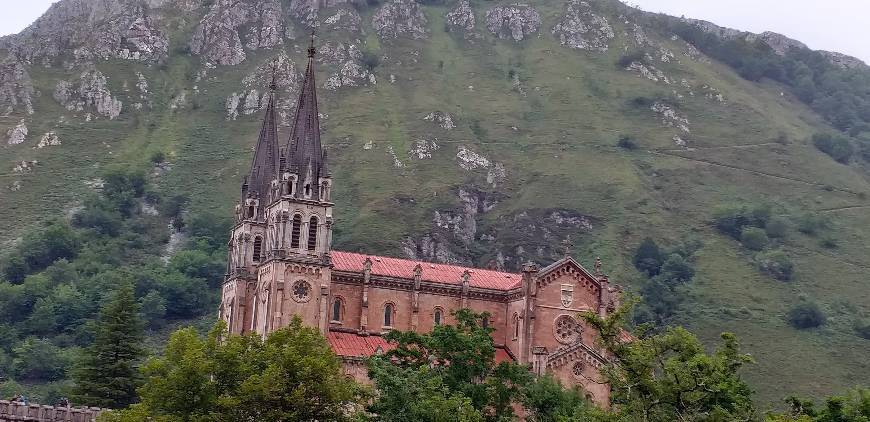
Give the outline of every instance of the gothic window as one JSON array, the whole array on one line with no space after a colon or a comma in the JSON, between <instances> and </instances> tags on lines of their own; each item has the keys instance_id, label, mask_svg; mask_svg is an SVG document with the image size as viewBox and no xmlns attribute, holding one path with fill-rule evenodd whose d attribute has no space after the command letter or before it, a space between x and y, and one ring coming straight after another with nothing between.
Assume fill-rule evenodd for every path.
<instances>
[{"instance_id":1,"label":"gothic window","mask_svg":"<svg viewBox=\"0 0 870 422\"><path fill-rule=\"evenodd\" d=\"M291 248L299 248L300 244L301 224L301 217L299 214L295 214L292 221L291 238Z\"/></svg>"},{"instance_id":2,"label":"gothic window","mask_svg":"<svg viewBox=\"0 0 870 422\"><path fill-rule=\"evenodd\" d=\"M579 339L580 333L580 327L575 319L568 315L562 315L556 318L554 325L554 334L558 342L565 344L575 343Z\"/></svg>"},{"instance_id":3,"label":"gothic window","mask_svg":"<svg viewBox=\"0 0 870 422\"><path fill-rule=\"evenodd\" d=\"M443 313L442 309L438 308L437 307L434 311L433 319L434 321L434 325L441 325L442 323Z\"/></svg>"},{"instance_id":4,"label":"gothic window","mask_svg":"<svg viewBox=\"0 0 870 422\"><path fill-rule=\"evenodd\" d=\"M484 316L482 322L482 327L485 329L489 328L490 321L488 316Z\"/></svg>"},{"instance_id":5,"label":"gothic window","mask_svg":"<svg viewBox=\"0 0 870 422\"><path fill-rule=\"evenodd\" d=\"M299 302L307 302L310 298L311 290L311 286L307 281L303 280L299 280L294 283L292 290L292 297L294 301Z\"/></svg>"},{"instance_id":6,"label":"gothic window","mask_svg":"<svg viewBox=\"0 0 870 422\"><path fill-rule=\"evenodd\" d=\"M323 182L320 186L320 192L319 196L321 201L327 201L329 200L329 196L328 191L329 186L327 182Z\"/></svg>"},{"instance_id":7,"label":"gothic window","mask_svg":"<svg viewBox=\"0 0 870 422\"><path fill-rule=\"evenodd\" d=\"M249 205L247 209L247 218L254 218L255 211L255 207L253 205Z\"/></svg>"},{"instance_id":8,"label":"gothic window","mask_svg":"<svg viewBox=\"0 0 870 422\"><path fill-rule=\"evenodd\" d=\"M256 262L260 262L261 258L262 250L262 237L258 236L256 236L254 240L253 247L253 261Z\"/></svg>"},{"instance_id":9,"label":"gothic window","mask_svg":"<svg viewBox=\"0 0 870 422\"><path fill-rule=\"evenodd\" d=\"M310 198L311 194L311 184L309 183L305 183L304 188L304 195L306 198Z\"/></svg>"},{"instance_id":10,"label":"gothic window","mask_svg":"<svg viewBox=\"0 0 870 422\"><path fill-rule=\"evenodd\" d=\"M513 317L514 325L514 339L520 338L519 337L520 327L518 314L515 313Z\"/></svg>"},{"instance_id":11,"label":"gothic window","mask_svg":"<svg viewBox=\"0 0 870 422\"><path fill-rule=\"evenodd\" d=\"M341 320L342 300L339 298L335 298L332 309L332 321L338 322L342 321Z\"/></svg>"},{"instance_id":12,"label":"gothic window","mask_svg":"<svg viewBox=\"0 0 870 422\"><path fill-rule=\"evenodd\" d=\"M395 309L393 304L387 303L384 308L384 322L383 327L392 327L393 318Z\"/></svg>"},{"instance_id":13,"label":"gothic window","mask_svg":"<svg viewBox=\"0 0 870 422\"><path fill-rule=\"evenodd\" d=\"M309 223L308 235L307 244L307 250L312 251L316 250L317 238L318 221L317 217L312 216Z\"/></svg>"}]
</instances>

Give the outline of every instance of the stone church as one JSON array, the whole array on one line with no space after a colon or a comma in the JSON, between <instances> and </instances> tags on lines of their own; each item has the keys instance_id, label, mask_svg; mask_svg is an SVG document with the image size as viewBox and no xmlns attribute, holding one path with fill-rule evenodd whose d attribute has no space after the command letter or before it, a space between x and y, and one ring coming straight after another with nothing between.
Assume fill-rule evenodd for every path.
<instances>
[{"instance_id":1,"label":"stone church","mask_svg":"<svg viewBox=\"0 0 870 422\"><path fill-rule=\"evenodd\" d=\"M599 371L608 358L595 344L596 333L576 316L582 311L593 311L605 316L617 306L620 292L601 271L599 261L591 272L568 255L543 269L529 263L515 273L333 250L331 246L333 223L332 175L322 146L314 70L315 50L312 45L289 139L279 145L273 81L249 176L244 181L229 244L228 264L219 313L232 333L254 332L264 334L285 326L295 314L307 324L318 328L344 363L345 373L362 381L367 380L364 358L392 347L381 336L392 330L430 331L437 324L451 324L451 311L463 308L489 313L484 323L493 329L492 336L497 347L496 361L510 360L526 365L537 374L551 373L565 385L581 385L588 397L605 406L609 400L609 390Z\"/></svg>"}]
</instances>

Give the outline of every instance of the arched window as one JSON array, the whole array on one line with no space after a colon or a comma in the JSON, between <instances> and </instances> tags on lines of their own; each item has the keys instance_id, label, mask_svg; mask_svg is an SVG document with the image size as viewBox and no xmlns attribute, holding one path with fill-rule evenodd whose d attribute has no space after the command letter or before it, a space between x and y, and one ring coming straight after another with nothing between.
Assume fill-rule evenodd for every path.
<instances>
[{"instance_id":1,"label":"arched window","mask_svg":"<svg viewBox=\"0 0 870 422\"><path fill-rule=\"evenodd\" d=\"M386 327L390 327L392 326L394 310L394 305L392 304L386 304L384 308L384 322L383 326Z\"/></svg>"},{"instance_id":2,"label":"arched window","mask_svg":"<svg viewBox=\"0 0 870 422\"><path fill-rule=\"evenodd\" d=\"M340 298L336 298L333 303L332 312L332 321L340 322L341 321L341 317L342 301Z\"/></svg>"},{"instance_id":3,"label":"arched window","mask_svg":"<svg viewBox=\"0 0 870 422\"><path fill-rule=\"evenodd\" d=\"M316 249L317 241L318 221L317 217L312 216L309 223L308 235L307 244L307 248L309 251L313 251Z\"/></svg>"},{"instance_id":4,"label":"arched window","mask_svg":"<svg viewBox=\"0 0 870 422\"><path fill-rule=\"evenodd\" d=\"M291 236L291 248L299 248L300 244L301 224L301 217L299 214L295 214L292 221Z\"/></svg>"},{"instance_id":5,"label":"arched window","mask_svg":"<svg viewBox=\"0 0 870 422\"><path fill-rule=\"evenodd\" d=\"M248 205L247 218L254 218L255 211L255 207L253 205L250 205L249 207Z\"/></svg>"},{"instance_id":6,"label":"arched window","mask_svg":"<svg viewBox=\"0 0 870 422\"><path fill-rule=\"evenodd\" d=\"M306 198L310 198L311 194L311 187L310 183L305 183L304 188L304 195Z\"/></svg>"},{"instance_id":7,"label":"arched window","mask_svg":"<svg viewBox=\"0 0 870 422\"><path fill-rule=\"evenodd\" d=\"M262 237L258 236L256 236L254 240L253 247L253 261L256 262L260 262L261 258L262 250Z\"/></svg>"},{"instance_id":8,"label":"arched window","mask_svg":"<svg viewBox=\"0 0 870 422\"><path fill-rule=\"evenodd\" d=\"M436 308L434 311L433 319L436 326L441 324L442 322L443 312L440 308Z\"/></svg>"},{"instance_id":9,"label":"arched window","mask_svg":"<svg viewBox=\"0 0 870 422\"><path fill-rule=\"evenodd\" d=\"M482 327L485 329L489 328L489 318L488 316L484 316L482 320Z\"/></svg>"},{"instance_id":10,"label":"arched window","mask_svg":"<svg viewBox=\"0 0 870 422\"><path fill-rule=\"evenodd\" d=\"M518 314L514 314L514 326L515 330L514 337L515 339L519 338L520 327Z\"/></svg>"}]
</instances>

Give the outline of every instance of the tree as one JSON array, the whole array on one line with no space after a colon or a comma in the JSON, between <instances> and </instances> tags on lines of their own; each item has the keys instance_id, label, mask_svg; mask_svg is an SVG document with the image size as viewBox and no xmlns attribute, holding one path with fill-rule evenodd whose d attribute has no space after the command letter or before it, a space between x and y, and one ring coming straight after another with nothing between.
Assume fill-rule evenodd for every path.
<instances>
[{"instance_id":1,"label":"tree","mask_svg":"<svg viewBox=\"0 0 870 422\"><path fill-rule=\"evenodd\" d=\"M626 342L623 327L631 306L624 306L605 318L591 312L583 313L584 320L598 330L602 345L613 357L603 371L612 388L611 400L623 421L684 421L695 420L718 421L751 420L755 412L752 402L752 391L739 374L741 367L753 361L749 356L740 352L736 337L729 333L722 334L722 345L711 355L706 354L703 346L698 339L683 328L670 328L659 334L651 335L643 326L632 341Z\"/></svg>"},{"instance_id":2,"label":"tree","mask_svg":"<svg viewBox=\"0 0 870 422\"><path fill-rule=\"evenodd\" d=\"M679 254L674 253L669 255L663 264L659 276L664 281L668 283L684 283L690 281L694 276L695 271L691 263Z\"/></svg>"},{"instance_id":3,"label":"tree","mask_svg":"<svg viewBox=\"0 0 870 422\"><path fill-rule=\"evenodd\" d=\"M373 381L380 394L370 408L382 420L404 420L409 414L404 404L406 400L403 390L394 390L382 387L393 385L422 385L432 389L444 388L455 395L467 398L473 408L487 420L500 420L514 416L512 405L521 397L522 387L531 381L531 375L526 368L506 361L495 365L495 345L490 335L492 328L484 327L482 323L487 314L477 314L465 308L454 313L457 325L438 325L429 333L392 331L385 338L395 343L396 347L379 357L374 357L369 365ZM453 401L446 403L429 403L433 405L448 406L464 409L458 396Z\"/></svg>"},{"instance_id":4,"label":"tree","mask_svg":"<svg viewBox=\"0 0 870 422\"><path fill-rule=\"evenodd\" d=\"M138 368L143 353L142 344L143 340L142 325L138 315L139 305L134 296L132 284L125 284L113 293L110 299L101 310L95 329L95 338L93 343L86 351L74 372L76 400L92 406L115 408L126 406L136 401L136 389L140 380Z\"/></svg>"},{"instance_id":5,"label":"tree","mask_svg":"<svg viewBox=\"0 0 870 422\"><path fill-rule=\"evenodd\" d=\"M786 400L790 408L788 412L780 414L771 414L766 417L766 422L863 422L870 421L870 389L860 388L851 391L841 396L834 396L825 400L824 406L820 410L813 401L792 397Z\"/></svg>"},{"instance_id":6,"label":"tree","mask_svg":"<svg viewBox=\"0 0 870 422\"><path fill-rule=\"evenodd\" d=\"M522 399L522 404L527 413L525 421L530 422L548 422L563 421L576 415L582 415L584 421L600 421L605 413L589 402L578 387L570 388L564 388L553 376L545 375L535 380L525 387Z\"/></svg>"},{"instance_id":7,"label":"tree","mask_svg":"<svg viewBox=\"0 0 870 422\"><path fill-rule=\"evenodd\" d=\"M47 340L33 337L28 337L12 350L12 373L18 380L43 381L51 381L60 379L64 377L69 362L67 358L58 347Z\"/></svg>"},{"instance_id":8,"label":"tree","mask_svg":"<svg viewBox=\"0 0 870 422\"><path fill-rule=\"evenodd\" d=\"M794 273L794 265L786 254L780 250L760 252L754 256L756 264L760 270L781 281L790 281Z\"/></svg>"},{"instance_id":9,"label":"tree","mask_svg":"<svg viewBox=\"0 0 870 422\"><path fill-rule=\"evenodd\" d=\"M825 315L820 308L815 302L803 302L791 308L788 314L788 322L794 327L800 329L814 328L824 324L826 321Z\"/></svg>"},{"instance_id":10,"label":"tree","mask_svg":"<svg viewBox=\"0 0 870 422\"><path fill-rule=\"evenodd\" d=\"M663 263L664 257L663 253L654 240L648 237L640 243L635 253L634 260L635 267L640 271L650 276L654 276L658 274Z\"/></svg>"},{"instance_id":11,"label":"tree","mask_svg":"<svg viewBox=\"0 0 870 422\"><path fill-rule=\"evenodd\" d=\"M190 328L181 329L172 334L162 355L149 360L143 367L145 382L139 390L142 402L110 416L109 421L308 421L312 420L337 421L349 419L363 396L360 387L343 375L339 361L317 329L303 326L300 318L294 317L288 327L273 332L265 339L255 334L227 335L224 324L219 322L205 339Z\"/></svg>"},{"instance_id":12,"label":"tree","mask_svg":"<svg viewBox=\"0 0 870 422\"><path fill-rule=\"evenodd\" d=\"M741 232L740 241L745 248L755 251L759 251L764 249L769 244L769 239L764 229L756 227L744 227Z\"/></svg>"},{"instance_id":13,"label":"tree","mask_svg":"<svg viewBox=\"0 0 870 422\"><path fill-rule=\"evenodd\" d=\"M828 155L835 160L841 163L847 164L854 152L854 148L849 140L842 135L826 133L819 133L812 136L813 143L818 149Z\"/></svg>"}]
</instances>

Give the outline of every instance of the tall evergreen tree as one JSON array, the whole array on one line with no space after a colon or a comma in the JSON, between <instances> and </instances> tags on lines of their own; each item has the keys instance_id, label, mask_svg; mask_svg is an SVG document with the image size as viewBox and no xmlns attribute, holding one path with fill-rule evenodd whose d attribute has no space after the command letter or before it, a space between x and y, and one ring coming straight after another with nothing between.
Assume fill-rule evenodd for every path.
<instances>
[{"instance_id":1,"label":"tall evergreen tree","mask_svg":"<svg viewBox=\"0 0 870 422\"><path fill-rule=\"evenodd\" d=\"M132 285L127 284L120 287L111 297L110 301L103 306L95 328L95 338L93 344L87 349L74 373L76 385L75 400L80 403L95 406L114 408L124 407L136 401L136 389L140 381L138 367L143 354L143 327L138 315L139 305L135 299Z\"/></svg>"}]
</instances>

